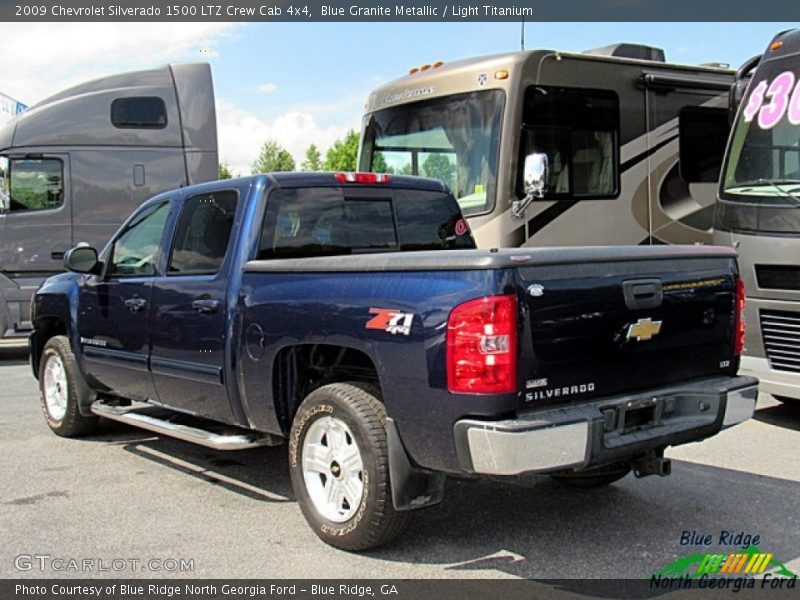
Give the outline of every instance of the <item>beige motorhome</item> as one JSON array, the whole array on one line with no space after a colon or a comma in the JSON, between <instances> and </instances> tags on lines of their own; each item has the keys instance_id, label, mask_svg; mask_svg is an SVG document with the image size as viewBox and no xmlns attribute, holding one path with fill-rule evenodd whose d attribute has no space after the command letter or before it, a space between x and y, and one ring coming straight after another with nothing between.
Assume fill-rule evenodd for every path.
<instances>
[{"instance_id":1,"label":"beige motorhome","mask_svg":"<svg viewBox=\"0 0 800 600\"><path fill-rule=\"evenodd\" d=\"M689 66L665 63L662 50L631 44L619 44L580 54L538 50L444 63L438 62L412 69L407 76L379 87L369 96L362 125L359 169L421 175L442 179L455 192L480 247L682 243L710 242L716 184L729 128L727 93L734 76L726 65ZM543 158L547 165L546 184L532 194L523 181L526 161Z\"/></svg>"}]
</instances>

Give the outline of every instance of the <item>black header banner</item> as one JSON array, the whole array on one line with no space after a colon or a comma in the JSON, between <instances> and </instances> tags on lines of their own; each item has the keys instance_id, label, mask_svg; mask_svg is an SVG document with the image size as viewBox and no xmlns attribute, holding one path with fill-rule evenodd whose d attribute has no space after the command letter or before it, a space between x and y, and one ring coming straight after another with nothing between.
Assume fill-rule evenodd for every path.
<instances>
[{"instance_id":1,"label":"black header banner","mask_svg":"<svg viewBox=\"0 0 800 600\"><path fill-rule=\"evenodd\" d=\"M100 21L135 22L235 21L240 22L367 22L379 21L410 22L566 21L575 22L671 21L675 22L720 21L800 21L800 2L794 0L664 0L235 0L0 0L0 21L25 22L77 22Z\"/></svg>"}]
</instances>

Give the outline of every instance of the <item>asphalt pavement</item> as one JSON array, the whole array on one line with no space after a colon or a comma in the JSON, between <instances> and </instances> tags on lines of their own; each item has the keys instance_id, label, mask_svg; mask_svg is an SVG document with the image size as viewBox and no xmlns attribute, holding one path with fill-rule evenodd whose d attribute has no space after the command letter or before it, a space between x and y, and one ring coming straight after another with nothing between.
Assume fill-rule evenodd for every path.
<instances>
[{"instance_id":1,"label":"asphalt pavement","mask_svg":"<svg viewBox=\"0 0 800 600\"><path fill-rule=\"evenodd\" d=\"M785 406L762 394L754 419L703 442L670 450L672 476L636 479L631 475L608 488L577 491L546 478L506 480L449 480L443 505L417 512L407 532L391 545L361 554L349 554L324 545L306 524L291 491L285 447L222 453L106 421L97 436L67 440L50 433L40 412L37 384L23 356L4 354L0 362L0 577L390 578L642 578L701 548L680 544L685 532L712 536L714 548L722 532L760 537L759 547L800 573L800 408Z\"/></svg>"}]
</instances>

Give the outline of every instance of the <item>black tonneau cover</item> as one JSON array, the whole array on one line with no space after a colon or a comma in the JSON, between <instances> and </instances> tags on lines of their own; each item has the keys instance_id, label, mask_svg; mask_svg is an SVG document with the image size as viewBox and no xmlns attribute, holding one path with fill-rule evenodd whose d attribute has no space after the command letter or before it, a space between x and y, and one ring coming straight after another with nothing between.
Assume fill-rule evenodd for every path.
<instances>
[{"instance_id":1,"label":"black tonneau cover","mask_svg":"<svg viewBox=\"0 0 800 600\"><path fill-rule=\"evenodd\" d=\"M292 259L256 260L245 263L245 272L348 272L438 270L486 270L528 266L567 265L631 261L667 260L681 258L709 258L713 257L732 258L737 257L735 251L727 247L691 245L674 245L670 246L624 246L527 248L494 250L461 250L378 253Z\"/></svg>"}]
</instances>

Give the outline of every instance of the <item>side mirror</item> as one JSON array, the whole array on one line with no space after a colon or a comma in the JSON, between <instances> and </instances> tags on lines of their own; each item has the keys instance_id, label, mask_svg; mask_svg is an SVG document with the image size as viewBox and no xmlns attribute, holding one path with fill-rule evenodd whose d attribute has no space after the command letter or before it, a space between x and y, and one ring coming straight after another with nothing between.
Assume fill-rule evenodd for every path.
<instances>
[{"instance_id":1,"label":"side mirror","mask_svg":"<svg viewBox=\"0 0 800 600\"><path fill-rule=\"evenodd\" d=\"M737 80L731 85L728 96L728 101L729 121L731 125L733 124L740 104L743 99L751 79L749 75L746 78Z\"/></svg>"},{"instance_id":2,"label":"side mirror","mask_svg":"<svg viewBox=\"0 0 800 600\"><path fill-rule=\"evenodd\" d=\"M539 198L543 197L547 183L549 172L549 162L547 154L543 153L534 153L526 156L524 167L524 183L525 193L534 197Z\"/></svg>"},{"instance_id":3,"label":"side mirror","mask_svg":"<svg viewBox=\"0 0 800 600\"><path fill-rule=\"evenodd\" d=\"M526 195L524 199L520 200L515 200L512 204L512 213L515 218L523 218L526 210L528 206L534 198L543 198L546 189L549 173L549 160L547 154L543 153L534 153L526 156L524 164L523 177L524 190Z\"/></svg>"},{"instance_id":4,"label":"side mirror","mask_svg":"<svg viewBox=\"0 0 800 600\"><path fill-rule=\"evenodd\" d=\"M728 98L729 118L730 123L733 124L739 106L746 92L754 71L761 61L761 55L756 55L747 60L736 72L734 83L730 87Z\"/></svg>"},{"instance_id":5,"label":"side mirror","mask_svg":"<svg viewBox=\"0 0 800 600\"><path fill-rule=\"evenodd\" d=\"M73 272L91 274L96 273L99 265L97 252L95 248L88 246L79 246L70 250L65 254L64 261L64 265L66 269Z\"/></svg>"}]
</instances>

